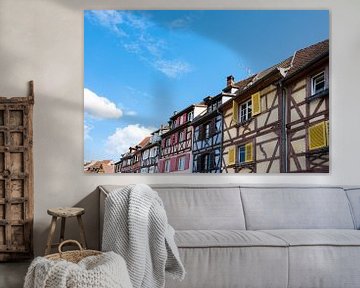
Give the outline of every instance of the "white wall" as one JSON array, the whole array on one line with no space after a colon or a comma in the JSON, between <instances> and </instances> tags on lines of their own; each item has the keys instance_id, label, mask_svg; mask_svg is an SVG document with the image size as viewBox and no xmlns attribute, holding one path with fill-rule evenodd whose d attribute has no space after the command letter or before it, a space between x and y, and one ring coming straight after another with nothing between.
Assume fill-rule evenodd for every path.
<instances>
[{"instance_id":1,"label":"white wall","mask_svg":"<svg viewBox=\"0 0 360 288\"><path fill-rule=\"evenodd\" d=\"M338 184L355 185L360 184L359 168L360 164L360 95L356 88L359 84L360 69L360 1L312 0L293 1L285 0L220 1L216 0L184 0L178 1L162 0L120 1L31 0L0 0L0 96L21 96L27 94L27 81L33 79L35 83L36 98L34 117L35 197L35 253L42 253L50 219L46 212L47 207L82 205L87 209L85 220L87 236L91 246L96 248L97 238L97 195L93 192L99 184L123 184L139 182L153 183L245 183ZM235 9L330 9L331 27L331 173L323 175L236 175L215 177L203 175L177 176L172 175L126 176L91 176L82 174L83 149L83 9L141 9L174 8L221 9L226 8ZM78 232L73 229L71 237Z\"/></svg>"}]
</instances>

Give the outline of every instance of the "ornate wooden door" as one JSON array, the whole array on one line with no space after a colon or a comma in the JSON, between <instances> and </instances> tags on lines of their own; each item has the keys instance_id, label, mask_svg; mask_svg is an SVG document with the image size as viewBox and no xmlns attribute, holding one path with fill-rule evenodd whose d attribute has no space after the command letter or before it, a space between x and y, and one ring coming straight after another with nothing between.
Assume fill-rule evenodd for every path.
<instances>
[{"instance_id":1,"label":"ornate wooden door","mask_svg":"<svg viewBox=\"0 0 360 288\"><path fill-rule=\"evenodd\" d=\"M0 97L0 261L5 261L21 259L32 257L33 252L32 245L33 205L33 171L32 148L32 110L34 101L32 81L30 83L30 96L26 97L11 97L13 98Z\"/></svg>"}]
</instances>

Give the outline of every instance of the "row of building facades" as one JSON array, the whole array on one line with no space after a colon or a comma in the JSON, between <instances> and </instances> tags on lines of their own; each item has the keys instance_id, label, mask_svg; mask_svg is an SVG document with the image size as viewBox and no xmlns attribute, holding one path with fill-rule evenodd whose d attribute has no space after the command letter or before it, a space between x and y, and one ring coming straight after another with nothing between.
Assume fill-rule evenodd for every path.
<instances>
[{"instance_id":1,"label":"row of building facades","mask_svg":"<svg viewBox=\"0 0 360 288\"><path fill-rule=\"evenodd\" d=\"M290 57L277 64L246 79L235 82L233 76L227 76L226 86L218 95L205 97L200 103L191 105L171 116L167 125L162 126L135 146L130 148L115 164L115 173L252 173L329 172L329 41L326 40L297 51Z\"/></svg>"}]
</instances>

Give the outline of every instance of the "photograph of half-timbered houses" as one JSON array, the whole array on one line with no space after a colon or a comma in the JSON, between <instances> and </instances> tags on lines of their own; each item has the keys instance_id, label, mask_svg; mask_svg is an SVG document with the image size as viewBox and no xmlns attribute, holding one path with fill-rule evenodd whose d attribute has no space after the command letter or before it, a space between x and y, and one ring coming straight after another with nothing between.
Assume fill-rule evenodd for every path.
<instances>
[{"instance_id":1,"label":"photograph of half-timbered houses","mask_svg":"<svg viewBox=\"0 0 360 288\"><path fill-rule=\"evenodd\" d=\"M153 11L91 10L84 12L85 33L84 128L84 160L86 173L139 173L146 174L199 173L232 174L255 173L328 173L330 169L330 120L329 23L329 14L327 10L287 11ZM113 169L93 168L88 168L89 163L102 163L103 159L111 161Z\"/></svg>"},{"instance_id":2,"label":"photograph of half-timbered houses","mask_svg":"<svg viewBox=\"0 0 360 288\"><path fill-rule=\"evenodd\" d=\"M236 95L231 102L226 103L220 107L224 119L223 132L223 171L227 173L247 173L252 172L261 173L298 172L329 172L329 137L328 133L329 105L329 81L328 77L329 53L329 42L327 40L296 51L293 56L249 78L249 83L237 91Z\"/></svg>"}]
</instances>

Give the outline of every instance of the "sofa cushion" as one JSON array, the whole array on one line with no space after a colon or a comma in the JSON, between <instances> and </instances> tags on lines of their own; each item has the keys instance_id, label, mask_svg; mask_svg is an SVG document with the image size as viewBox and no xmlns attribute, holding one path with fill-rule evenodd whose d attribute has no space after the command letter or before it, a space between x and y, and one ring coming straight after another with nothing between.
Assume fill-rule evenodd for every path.
<instances>
[{"instance_id":1,"label":"sofa cushion","mask_svg":"<svg viewBox=\"0 0 360 288\"><path fill-rule=\"evenodd\" d=\"M360 288L360 250L358 246L293 246L289 248L289 288L338 288L342 287L351 288Z\"/></svg>"},{"instance_id":2,"label":"sofa cushion","mask_svg":"<svg viewBox=\"0 0 360 288\"><path fill-rule=\"evenodd\" d=\"M165 187L159 187L153 186L154 190L156 190L163 201L168 218L169 223L177 230L209 230L224 229L245 230L245 222L243 213L239 187L201 186Z\"/></svg>"},{"instance_id":3,"label":"sofa cushion","mask_svg":"<svg viewBox=\"0 0 360 288\"><path fill-rule=\"evenodd\" d=\"M169 277L166 280L166 288L226 288L230 287L237 288L241 287L256 288L287 288L288 280L288 247L208 247L204 248L179 248L179 254L186 271L186 275L184 280L180 282Z\"/></svg>"},{"instance_id":4,"label":"sofa cushion","mask_svg":"<svg viewBox=\"0 0 360 288\"><path fill-rule=\"evenodd\" d=\"M284 241L290 246L320 246L324 245L339 246L360 246L360 231L356 230L340 229L301 229L299 230L262 230L262 232L266 233Z\"/></svg>"},{"instance_id":5,"label":"sofa cushion","mask_svg":"<svg viewBox=\"0 0 360 288\"><path fill-rule=\"evenodd\" d=\"M289 250L289 288L318 287L320 288L359 287L360 279L360 231L356 230L341 229L335 230L319 229L317 230L268 230L262 231L285 241L290 245Z\"/></svg>"},{"instance_id":6,"label":"sofa cushion","mask_svg":"<svg viewBox=\"0 0 360 288\"><path fill-rule=\"evenodd\" d=\"M287 247L288 245L286 242L278 238L263 232L257 231L231 230L183 230L181 231L176 231L175 238L176 244L180 247L244 247L267 246L274 246Z\"/></svg>"},{"instance_id":7,"label":"sofa cushion","mask_svg":"<svg viewBox=\"0 0 360 288\"><path fill-rule=\"evenodd\" d=\"M163 202L167 215L169 223L177 230L192 230L201 229L205 230L220 229L224 229L245 230L245 223L239 187L234 185L188 185L184 184L180 185L173 185L150 185L153 189L157 191ZM119 185L102 185L101 189L108 194L125 186Z\"/></svg>"},{"instance_id":8,"label":"sofa cushion","mask_svg":"<svg viewBox=\"0 0 360 288\"><path fill-rule=\"evenodd\" d=\"M241 187L241 195L243 203L247 229L252 230L281 229L354 229L354 224L348 199L345 192L342 188L320 188L304 187L300 188L272 187Z\"/></svg>"}]
</instances>

